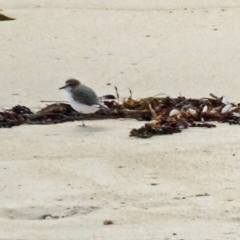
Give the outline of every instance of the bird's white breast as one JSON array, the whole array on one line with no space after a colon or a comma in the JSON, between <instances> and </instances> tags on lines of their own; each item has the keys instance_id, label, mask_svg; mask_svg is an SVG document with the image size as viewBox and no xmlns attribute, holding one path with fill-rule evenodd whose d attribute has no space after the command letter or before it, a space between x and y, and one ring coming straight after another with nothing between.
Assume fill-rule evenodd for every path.
<instances>
[{"instance_id":1,"label":"bird's white breast","mask_svg":"<svg viewBox=\"0 0 240 240\"><path fill-rule=\"evenodd\" d=\"M88 114L96 112L98 109L99 111L100 106L96 105L89 106L76 101L73 99L72 94L71 92L67 91L67 95L68 101L72 108L78 112L85 114Z\"/></svg>"}]
</instances>

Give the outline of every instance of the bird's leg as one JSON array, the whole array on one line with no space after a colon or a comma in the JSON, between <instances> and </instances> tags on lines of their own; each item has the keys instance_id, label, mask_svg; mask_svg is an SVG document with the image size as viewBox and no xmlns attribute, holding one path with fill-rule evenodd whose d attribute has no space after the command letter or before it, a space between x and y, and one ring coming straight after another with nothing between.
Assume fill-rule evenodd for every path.
<instances>
[{"instance_id":1,"label":"bird's leg","mask_svg":"<svg viewBox=\"0 0 240 240\"><path fill-rule=\"evenodd\" d=\"M86 127L86 126L83 119L82 120L82 127Z\"/></svg>"},{"instance_id":2,"label":"bird's leg","mask_svg":"<svg viewBox=\"0 0 240 240\"><path fill-rule=\"evenodd\" d=\"M86 126L84 122L84 115L81 111L82 117L82 125L78 125L81 127L86 127Z\"/></svg>"}]
</instances>

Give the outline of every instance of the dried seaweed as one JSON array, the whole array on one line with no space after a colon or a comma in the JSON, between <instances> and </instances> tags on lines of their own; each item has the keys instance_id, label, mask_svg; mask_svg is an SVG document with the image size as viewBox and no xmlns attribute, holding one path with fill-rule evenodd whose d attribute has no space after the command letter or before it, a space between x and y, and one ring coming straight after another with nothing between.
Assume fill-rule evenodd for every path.
<instances>
[{"instance_id":1,"label":"dried seaweed","mask_svg":"<svg viewBox=\"0 0 240 240\"><path fill-rule=\"evenodd\" d=\"M1 13L0 14L0 21L4 21L15 20L15 19L7 16Z\"/></svg>"},{"instance_id":2,"label":"dried seaweed","mask_svg":"<svg viewBox=\"0 0 240 240\"><path fill-rule=\"evenodd\" d=\"M0 112L0 127L3 128L10 128L13 126L17 126L26 123L27 120L29 115L33 114L31 110L29 108L22 106L18 105L14 107L11 109L3 111L5 112Z\"/></svg>"},{"instance_id":3,"label":"dried seaweed","mask_svg":"<svg viewBox=\"0 0 240 240\"><path fill-rule=\"evenodd\" d=\"M212 94L207 98L194 99L181 96L174 98L168 97L150 97L137 100L132 98L132 93L130 89L130 97L123 100L123 102L119 104L119 96L116 86L115 88L117 95L117 101L113 100L103 101L105 105L109 107L109 111L100 110L93 114L82 115L71 108L70 104L62 103L55 103L49 105L37 112L34 112L24 106L16 106L11 109L0 112L0 127L7 128L24 124L53 124L74 121L86 120L107 119L130 118L148 121L145 125L138 129L131 129L130 136L142 138L148 138L154 135L161 135L179 133L183 130L192 127L203 127L208 128L217 127L213 124L207 122L214 121L240 125L240 103L229 103L226 97L218 97Z\"/></svg>"}]
</instances>

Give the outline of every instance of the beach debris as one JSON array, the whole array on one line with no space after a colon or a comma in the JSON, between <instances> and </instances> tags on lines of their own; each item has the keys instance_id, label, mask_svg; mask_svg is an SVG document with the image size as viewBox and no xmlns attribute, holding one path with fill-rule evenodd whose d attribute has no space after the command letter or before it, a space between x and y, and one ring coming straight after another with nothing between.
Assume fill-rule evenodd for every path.
<instances>
[{"instance_id":1,"label":"beach debris","mask_svg":"<svg viewBox=\"0 0 240 240\"><path fill-rule=\"evenodd\" d=\"M0 21L4 21L15 20L15 18L12 18L5 15L1 13L0 14Z\"/></svg>"},{"instance_id":2,"label":"beach debris","mask_svg":"<svg viewBox=\"0 0 240 240\"><path fill-rule=\"evenodd\" d=\"M207 197L211 195L207 193L202 193L204 194L201 193L199 194L193 195L181 197L174 197L173 199L179 200L188 199L186 198L200 197Z\"/></svg>"},{"instance_id":3,"label":"beach debris","mask_svg":"<svg viewBox=\"0 0 240 240\"><path fill-rule=\"evenodd\" d=\"M217 126L211 122L215 121L225 123L240 125L240 103L230 103L226 96L218 97L211 93L210 97L200 98L187 98L181 95L175 98L169 96L161 97L151 97L139 99L132 98L132 93L130 90L130 96L122 101L122 103L119 102L119 95L116 87L117 100L112 98L111 94L102 101L109 109L109 111L100 110L93 114L87 114L83 115L73 110L69 104L62 102L56 102L45 107L39 111L35 112L24 106L18 105L10 109L0 112L0 128L9 128L23 124L54 124L72 121L90 120L107 119L130 118L148 122L138 129L132 129L130 132L130 137L147 138L157 135L162 135L179 133L188 128L193 127L213 128Z\"/></svg>"},{"instance_id":4,"label":"beach debris","mask_svg":"<svg viewBox=\"0 0 240 240\"><path fill-rule=\"evenodd\" d=\"M59 219L59 216L54 216L50 214L45 214L43 215L42 215L36 219L40 220L46 220Z\"/></svg>"},{"instance_id":5,"label":"beach debris","mask_svg":"<svg viewBox=\"0 0 240 240\"><path fill-rule=\"evenodd\" d=\"M202 194L198 194L194 196L196 197L201 197L210 196L210 194L206 193Z\"/></svg>"},{"instance_id":6,"label":"beach debris","mask_svg":"<svg viewBox=\"0 0 240 240\"><path fill-rule=\"evenodd\" d=\"M103 225L112 225L113 223L113 221L109 220L105 220L103 223Z\"/></svg>"},{"instance_id":7,"label":"beach debris","mask_svg":"<svg viewBox=\"0 0 240 240\"><path fill-rule=\"evenodd\" d=\"M22 106L18 105L10 109L8 109L2 112L0 112L0 127L3 128L11 128L11 127L20 125L26 123L27 120L29 115L32 115L33 113L30 109L24 106Z\"/></svg>"},{"instance_id":8,"label":"beach debris","mask_svg":"<svg viewBox=\"0 0 240 240\"><path fill-rule=\"evenodd\" d=\"M111 100L116 99L114 95L108 94L109 95L104 95L99 97L100 101L107 100Z\"/></svg>"},{"instance_id":9,"label":"beach debris","mask_svg":"<svg viewBox=\"0 0 240 240\"><path fill-rule=\"evenodd\" d=\"M114 86L117 98L119 104L119 97L118 88L115 86Z\"/></svg>"}]
</instances>

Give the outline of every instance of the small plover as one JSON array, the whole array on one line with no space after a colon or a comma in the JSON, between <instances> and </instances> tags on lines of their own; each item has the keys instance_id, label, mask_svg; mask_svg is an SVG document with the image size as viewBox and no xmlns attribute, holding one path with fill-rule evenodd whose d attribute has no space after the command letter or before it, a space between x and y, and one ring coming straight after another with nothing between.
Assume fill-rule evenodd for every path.
<instances>
[{"instance_id":1,"label":"small plover","mask_svg":"<svg viewBox=\"0 0 240 240\"><path fill-rule=\"evenodd\" d=\"M70 79L65 82L65 86L64 86L58 89L65 89L67 93L67 98L69 103L73 109L80 113L85 114L95 113L97 111L102 108L102 109L109 110L107 106L100 102L99 98L98 97L94 91L90 88L86 86L79 81L75 79ZM84 123L83 121L83 126L85 126Z\"/></svg>"}]
</instances>

